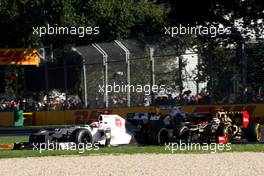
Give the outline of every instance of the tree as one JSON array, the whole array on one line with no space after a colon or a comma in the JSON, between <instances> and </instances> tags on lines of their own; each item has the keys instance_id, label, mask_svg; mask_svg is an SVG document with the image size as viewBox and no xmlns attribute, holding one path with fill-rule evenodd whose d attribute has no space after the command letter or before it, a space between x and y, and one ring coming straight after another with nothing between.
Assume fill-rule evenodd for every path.
<instances>
[{"instance_id":1,"label":"tree","mask_svg":"<svg viewBox=\"0 0 264 176\"><path fill-rule=\"evenodd\" d=\"M171 9L169 16L170 24L176 26L180 24L187 26L196 26L201 25L208 28L213 27L218 27L221 25L226 28L229 27L231 30L231 34L227 35L218 35L214 38L207 35L197 35L196 45L202 56L202 64L199 66L203 69L197 77L197 80L207 80L210 93L214 95L217 91L226 93L229 90L220 88L222 83L227 83L234 75L239 74L240 76L240 82L243 86L242 92L244 92L245 86L245 77L244 72L246 60L242 53L243 51L242 46L251 37L258 37L263 34L264 25L263 21L264 5L261 0L252 0L248 1L240 0L235 0L231 1L227 0L215 0L217 1L203 0L198 1L196 0L169 0L164 2L170 3ZM229 50L235 50L233 54L229 55ZM256 73L256 70L250 70ZM227 52L225 48L229 48ZM226 54L222 53L226 51Z\"/></svg>"},{"instance_id":2,"label":"tree","mask_svg":"<svg viewBox=\"0 0 264 176\"><path fill-rule=\"evenodd\" d=\"M53 43L55 47L59 47L68 44L82 45L97 42L111 41L115 39L122 39L150 34L158 33L163 26L166 14L166 8L162 5L157 5L151 2L140 0L141 1L126 0L122 1L114 0L109 1L105 0L84 0L80 1L76 0L56 0L52 1L44 0L33 1L23 0L13 0L9 1L5 0L0 0L0 23L1 35L0 33L1 42L0 46L5 47L25 47L34 46L38 47L42 45ZM76 27L99 26L100 30L100 35L96 36L91 35L91 36L80 37L77 35L62 36L58 35L46 35L42 37L33 34L33 27L37 27L46 26L47 24L68 27Z\"/></svg>"},{"instance_id":3,"label":"tree","mask_svg":"<svg viewBox=\"0 0 264 176\"><path fill-rule=\"evenodd\" d=\"M262 41L259 42L254 44L248 44L246 50L247 55L248 59L248 85L249 85L255 90L261 93L263 93L264 83L264 42Z\"/></svg>"}]
</instances>

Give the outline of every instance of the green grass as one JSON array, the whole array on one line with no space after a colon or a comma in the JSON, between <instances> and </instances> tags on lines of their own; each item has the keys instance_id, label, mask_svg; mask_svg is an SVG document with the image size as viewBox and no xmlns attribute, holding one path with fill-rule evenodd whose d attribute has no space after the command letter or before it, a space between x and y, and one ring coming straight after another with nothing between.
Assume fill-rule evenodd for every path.
<instances>
[{"instance_id":1,"label":"green grass","mask_svg":"<svg viewBox=\"0 0 264 176\"><path fill-rule=\"evenodd\" d=\"M36 157L51 156L68 155L72 155L87 156L93 154L129 154L152 153L156 153L160 154L165 153L169 154L176 153L210 153L214 152L214 147L211 148L211 150L204 151L202 150L176 150L176 148L173 152L171 149L166 148L166 151L164 146L122 146L118 147L102 147L97 150L88 150L82 151L84 150L74 151L67 150L61 151L56 150L48 151L40 151L42 152L35 150L0 150L0 158L8 158L31 157ZM231 146L231 150L217 150L216 153L225 152L264 152L264 145L262 144L232 144L234 145L229 145ZM15 142L22 141L20 142L27 141L27 137L0 137L0 144L11 144Z\"/></svg>"}]
</instances>

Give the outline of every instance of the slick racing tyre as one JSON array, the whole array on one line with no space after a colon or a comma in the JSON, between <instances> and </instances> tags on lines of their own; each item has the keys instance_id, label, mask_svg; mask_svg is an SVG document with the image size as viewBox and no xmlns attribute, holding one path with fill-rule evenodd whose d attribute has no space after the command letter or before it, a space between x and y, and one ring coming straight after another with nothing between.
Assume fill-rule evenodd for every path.
<instances>
[{"instance_id":1,"label":"slick racing tyre","mask_svg":"<svg viewBox=\"0 0 264 176\"><path fill-rule=\"evenodd\" d=\"M186 142L187 142L189 133L189 130L187 126L185 125L180 125L178 126L177 127L176 132L177 134L176 135L177 139L182 140Z\"/></svg>"},{"instance_id":2,"label":"slick racing tyre","mask_svg":"<svg viewBox=\"0 0 264 176\"><path fill-rule=\"evenodd\" d=\"M161 128L158 133L157 136L157 142L159 145L163 145L167 143L169 143L170 139L169 135L169 131L165 128Z\"/></svg>"},{"instance_id":3,"label":"slick racing tyre","mask_svg":"<svg viewBox=\"0 0 264 176\"><path fill-rule=\"evenodd\" d=\"M218 141L218 137L221 136L225 136L227 140L226 142L228 142L232 141L233 135L233 131L232 126L228 125L220 125L217 130L217 134L216 138L217 138L216 140Z\"/></svg>"},{"instance_id":4,"label":"slick racing tyre","mask_svg":"<svg viewBox=\"0 0 264 176\"><path fill-rule=\"evenodd\" d=\"M246 137L249 142L260 142L261 138L261 131L260 124L253 121L252 120L249 124L249 125L246 131Z\"/></svg>"},{"instance_id":5,"label":"slick racing tyre","mask_svg":"<svg viewBox=\"0 0 264 176\"><path fill-rule=\"evenodd\" d=\"M84 145L89 144L93 146L94 144L94 140L92 136L91 132L86 129L81 129L77 131L76 136L76 141L75 139L76 144L80 144Z\"/></svg>"}]
</instances>

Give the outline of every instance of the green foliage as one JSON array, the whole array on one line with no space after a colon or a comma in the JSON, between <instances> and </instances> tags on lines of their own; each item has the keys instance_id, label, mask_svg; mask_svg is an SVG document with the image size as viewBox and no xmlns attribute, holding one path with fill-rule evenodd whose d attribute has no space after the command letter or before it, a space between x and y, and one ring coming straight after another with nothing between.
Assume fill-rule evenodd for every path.
<instances>
[{"instance_id":1,"label":"green foliage","mask_svg":"<svg viewBox=\"0 0 264 176\"><path fill-rule=\"evenodd\" d=\"M5 47L18 47L39 46L42 44L46 44L53 43L55 47L62 46L66 44L88 44L95 41L99 42L108 41L116 39L123 39L131 37L136 37L159 32L164 23L165 15L165 8L161 5L157 5L151 2L141 0L136 2L129 0L120 1L116 0L107 1L105 0L95 0L97 1L85 0L80 1L74 0L56 0L52 1L42 0L35 1L19 0L21 1L13 0L12 1L0 0L0 15L1 41L0 46ZM100 26L100 33L99 37L93 36L87 36L83 38L79 38L78 36L61 36L57 35L51 36L46 36L41 38L33 34L33 27L38 27L46 25L46 24L71 27L88 26Z\"/></svg>"},{"instance_id":2,"label":"green foliage","mask_svg":"<svg viewBox=\"0 0 264 176\"><path fill-rule=\"evenodd\" d=\"M257 23L259 19L263 19L263 14L264 6L262 0L252 0L248 1L240 0L232 0L234 1L226 0L214 0L216 1L206 0L201 1L193 0L167 0L170 2L172 10L171 11L170 16L173 21L182 23L187 24L200 24L205 25L209 24L217 25L220 23L227 27L228 26L234 26L234 20L243 19L243 24L241 25L245 28L255 28L259 27Z\"/></svg>"},{"instance_id":3,"label":"green foliage","mask_svg":"<svg viewBox=\"0 0 264 176\"><path fill-rule=\"evenodd\" d=\"M191 46L196 45L202 56L201 72L197 76L197 81L211 80L217 88L223 80L226 84L230 84L230 75L238 73L239 68L239 57L235 54L225 53L225 47L229 44L233 44L237 46L241 40L242 33L254 29L256 32L256 36L259 36L264 23L259 21L263 18L264 5L261 0L252 0L248 1L236 0L232 1L228 0L218 0L214 1L208 0L199 1L195 0L55 0L51 1L45 0L38 0L34 1L24 0L0 0L0 47L39 47L42 45L48 45L52 43L55 48L62 47L66 45L87 45L94 42L104 42L135 37L142 37L154 34L164 34L163 27L182 24L210 26L218 26L220 23L226 27L232 27L232 35L228 36L218 36L218 38L213 38L206 36L199 36L195 39L191 36L175 36L181 47L177 48L183 51L186 46ZM73 36L52 35L40 37L33 34L33 27L38 27L48 25L46 24L71 27L88 26L100 26L100 35L96 36L86 36L82 38L77 35ZM262 47L258 46L258 48L248 50L250 57L252 57L250 68L249 80L251 84L253 81L262 82L262 62L263 54L261 51ZM219 76L219 80L213 80L213 78L209 78L209 58L213 58L213 63L215 75ZM242 27L245 31L240 32L235 28L234 21L238 19L243 19ZM7 79L7 92L12 93L11 86ZM259 82L252 87L261 87ZM225 89L220 86L219 90ZM210 50L211 54L206 51Z\"/></svg>"},{"instance_id":4,"label":"green foliage","mask_svg":"<svg viewBox=\"0 0 264 176\"><path fill-rule=\"evenodd\" d=\"M248 83L253 89L258 91L258 90L263 92L264 86L264 43L263 41L256 44L250 44L248 45L246 50L248 61Z\"/></svg>"}]
</instances>

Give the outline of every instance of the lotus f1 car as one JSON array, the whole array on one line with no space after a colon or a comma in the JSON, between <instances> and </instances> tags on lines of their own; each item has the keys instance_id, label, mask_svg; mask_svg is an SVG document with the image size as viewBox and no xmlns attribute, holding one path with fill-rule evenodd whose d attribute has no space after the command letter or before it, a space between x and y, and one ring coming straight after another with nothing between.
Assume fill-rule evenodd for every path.
<instances>
[{"instance_id":1,"label":"lotus f1 car","mask_svg":"<svg viewBox=\"0 0 264 176\"><path fill-rule=\"evenodd\" d=\"M235 141L239 141L246 138L248 142L260 142L261 137L261 133L260 124L256 122L254 118L250 117L246 111L241 112L219 112L214 116L210 114L195 114L191 116L183 123L178 127L178 135L180 139L189 142L198 142L202 143L204 142L208 143L213 142L218 142L225 143Z\"/></svg>"}]
</instances>

